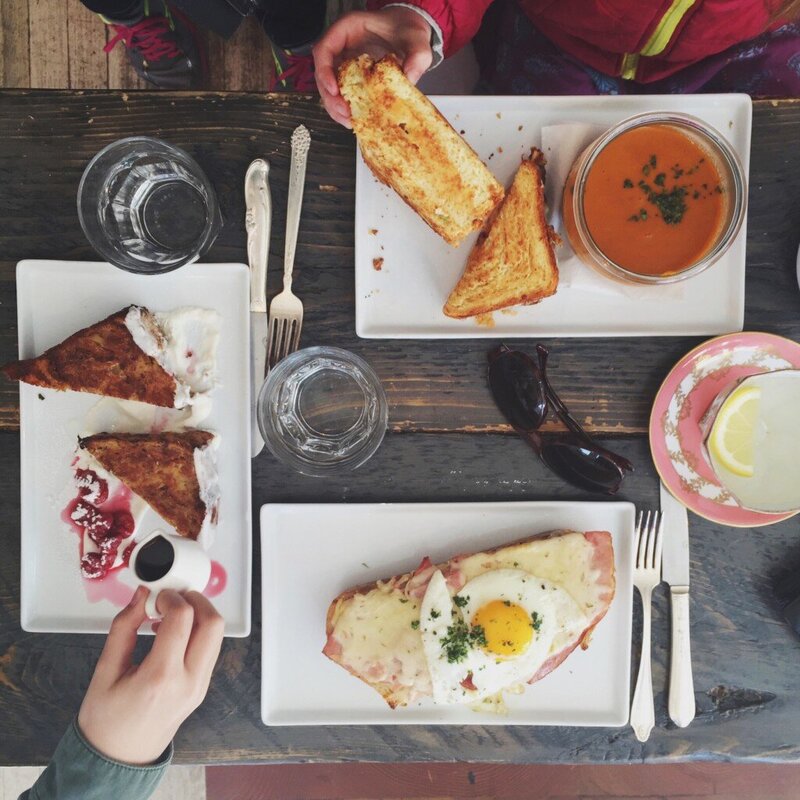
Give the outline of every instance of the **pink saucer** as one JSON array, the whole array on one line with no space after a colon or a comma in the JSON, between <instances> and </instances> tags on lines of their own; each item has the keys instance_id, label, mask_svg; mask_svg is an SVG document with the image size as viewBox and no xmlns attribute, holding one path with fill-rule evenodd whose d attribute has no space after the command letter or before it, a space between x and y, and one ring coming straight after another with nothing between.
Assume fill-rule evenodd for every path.
<instances>
[{"instance_id":1,"label":"pink saucer","mask_svg":"<svg viewBox=\"0 0 800 800\"><path fill-rule=\"evenodd\" d=\"M717 395L739 378L758 373L788 368L800 368L800 343L778 336L759 332L744 332L717 337L705 342L684 356L671 370L658 391L652 409L649 427L650 448L656 469L668 490L691 511L714 522L737 527L758 527L785 520L797 513L771 514L749 511L738 506L728 491L717 480L702 453L702 437L699 421Z\"/></svg>"}]
</instances>

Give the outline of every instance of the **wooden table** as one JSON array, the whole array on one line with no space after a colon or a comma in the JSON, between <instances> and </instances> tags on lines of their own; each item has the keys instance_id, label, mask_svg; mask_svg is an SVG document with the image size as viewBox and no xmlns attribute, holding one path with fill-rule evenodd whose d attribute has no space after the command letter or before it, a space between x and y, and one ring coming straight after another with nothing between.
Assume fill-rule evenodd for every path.
<instances>
[{"instance_id":1,"label":"wooden table","mask_svg":"<svg viewBox=\"0 0 800 800\"><path fill-rule=\"evenodd\" d=\"M302 120L313 136L298 250L296 288L306 305L304 344L339 345L365 356L378 371L389 396L391 432L366 470L321 481L297 476L263 452L253 463L253 514L265 502L445 501L586 498L545 471L523 442L511 435L493 406L483 378L487 341L382 342L358 340L354 332L353 234L355 145L350 133L330 122L312 98L213 94L46 92L0 92L0 361L17 356L14 263L23 258L94 259L76 220L75 195L82 169L93 154L109 142L127 135L152 134L184 147L195 156L216 186L227 223L208 260L246 262L242 183L247 164L258 155L271 159L274 208L270 285L275 290L281 268L290 132ZM780 605L800 587L800 540L797 519L759 531L724 528L691 516L693 651L698 718L688 729L676 729L666 718L669 604L663 586L654 597L654 678L657 725L648 744L637 743L630 729L435 727L264 728L260 720L260 590L258 568L253 581L253 633L247 640L227 640L207 699L176 737L177 759L183 762L255 761L448 760L567 763L700 760L800 760L800 642L781 620ZM79 704L103 641L99 636L27 634L19 628L19 441L16 385L0 385L0 764L45 763ZM669 338L550 341L552 379L577 417L634 461L638 469L626 482L623 497L643 506L657 506L659 492L645 437L650 403L660 382L675 361L700 340ZM800 339L800 300L794 271L800 225L800 102L759 102L755 106L749 212L746 327ZM260 553L255 529L255 565Z\"/></svg>"}]
</instances>

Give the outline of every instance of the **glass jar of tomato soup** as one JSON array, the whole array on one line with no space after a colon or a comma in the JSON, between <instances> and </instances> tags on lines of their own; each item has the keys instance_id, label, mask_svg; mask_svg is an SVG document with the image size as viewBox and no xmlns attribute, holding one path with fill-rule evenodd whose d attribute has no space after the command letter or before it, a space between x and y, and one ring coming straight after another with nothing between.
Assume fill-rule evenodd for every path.
<instances>
[{"instance_id":1,"label":"glass jar of tomato soup","mask_svg":"<svg viewBox=\"0 0 800 800\"><path fill-rule=\"evenodd\" d=\"M617 124L589 145L574 162L564 188L562 207L565 232L575 253L588 265L603 274L622 281L643 284L671 283L697 275L718 260L734 241L743 223L747 200L745 173L737 155L723 135L699 119L683 114L660 112L637 115Z\"/></svg>"}]
</instances>

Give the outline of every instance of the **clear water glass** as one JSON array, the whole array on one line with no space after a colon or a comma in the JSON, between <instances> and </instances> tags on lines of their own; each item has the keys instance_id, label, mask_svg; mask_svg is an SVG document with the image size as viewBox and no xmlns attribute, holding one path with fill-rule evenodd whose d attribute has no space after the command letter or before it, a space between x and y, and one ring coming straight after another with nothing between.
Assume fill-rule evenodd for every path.
<instances>
[{"instance_id":1,"label":"clear water glass","mask_svg":"<svg viewBox=\"0 0 800 800\"><path fill-rule=\"evenodd\" d=\"M221 227L222 219L213 187L197 163L184 151L165 142L149 137L132 137L112 143L98 153L86 167L78 189L78 215L86 237L99 255L120 268L136 273L153 274L167 272L197 260L212 244Z\"/></svg>"},{"instance_id":2,"label":"clear water glass","mask_svg":"<svg viewBox=\"0 0 800 800\"><path fill-rule=\"evenodd\" d=\"M375 373L363 359L342 349L331 347L313 347L297 351L280 361L270 372L260 391L257 409L258 424L267 447L277 458L303 474L320 477L359 467L371 457L382 442L388 423L388 407L384 391Z\"/></svg>"}]
</instances>

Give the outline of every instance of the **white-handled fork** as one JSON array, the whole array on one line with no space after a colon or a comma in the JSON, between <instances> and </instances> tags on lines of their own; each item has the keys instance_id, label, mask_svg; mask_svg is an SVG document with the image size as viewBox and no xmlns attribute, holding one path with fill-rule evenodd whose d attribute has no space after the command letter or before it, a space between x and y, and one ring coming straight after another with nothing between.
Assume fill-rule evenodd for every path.
<instances>
[{"instance_id":1,"label":"white-handled fork","mask_svg":"<svg viewBox=\"0 0 800 800\"><path fill-rule=\"evenodd\" d=\"M301 124L294 131L291 138L292 153L290 167L284 263L283 288L282 292L274 297L269 307L269 326L267 354L269 368L273 367L282 358L298 349L303 321L303 305L299 298L292 292L292 279L296 245L302 204L308 153L311 141L309 131Z\"/></svg>"},{"instance_id":2,"label":"white-handled fork","mask_svg":"<svg viewBox=\"0 0 800 800\"><path fill-rule=\"evenodd\" d=\"M639 512L636 525L637 541L637 552L633 583L641 595L643 611L643 626L640 664L631 708L630 723L638 740L642 742L647 741L655 724L654 704L651 669L651 598L653 589L661 582L662 542L662 515L660 511L648 512Z\"/></svg>"}]
</instances>

